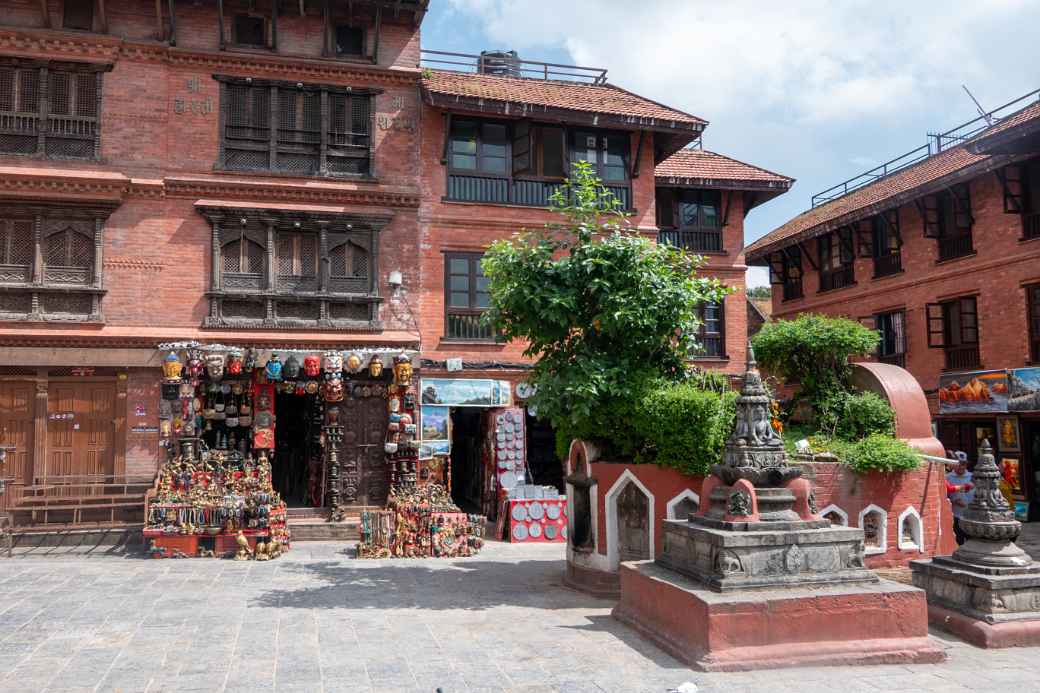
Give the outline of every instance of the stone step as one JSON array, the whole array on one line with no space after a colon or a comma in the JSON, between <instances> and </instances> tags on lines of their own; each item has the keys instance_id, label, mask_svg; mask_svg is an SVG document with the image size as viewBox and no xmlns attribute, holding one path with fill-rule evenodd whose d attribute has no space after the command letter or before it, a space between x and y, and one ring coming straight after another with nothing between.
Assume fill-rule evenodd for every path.
<instances>
[{"instance_id":1,"label":"stone step","mask_svg":"<svg viewBox=\"0 0 1040 693\"><path fill-rule=\"evenodd\" d=\"M14 529L12 533L12 548L15 556L51 556L93 554L117 554L139 552L143 550L142 524L128 524L123 526L105 527L53 528L43 527ZM4 542L0 542L0 557L5 551L6 547Z\"/></svg>"},{"instance_id":2,"label":"stone step","mask_svg":"<svg viewBox=\"0 0 1040 693\"><path fill-rule=\"evenodd\" d=\"M309 541L360 541L360 520L349 520L342 522L328 522L323 520L313 521L299 521L290 519L288 523L292 542Z\"/></svg>"}]
</instances>

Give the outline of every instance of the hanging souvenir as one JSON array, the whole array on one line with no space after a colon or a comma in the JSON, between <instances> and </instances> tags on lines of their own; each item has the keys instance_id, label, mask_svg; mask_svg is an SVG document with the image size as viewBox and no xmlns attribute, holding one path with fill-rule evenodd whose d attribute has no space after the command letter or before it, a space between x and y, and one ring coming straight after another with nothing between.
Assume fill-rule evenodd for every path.
<instances>
[{"instance_id":1,"label":"hanging souvenir","mask_svg":"<svg viewBox=\"0 0 1040 693\"><path fill-rule=\"evenodd\" d=\"M303 367L305 375L312 378L316 377L320 374L321 366L321 360L317 355L309 354L303 359Z\"/></svg>"},{"instance_id":2,"label":"hanging souvenir","mask_svg":"<svg viewBox=\"0 0 1040 693\"><path fill-rule=\"evenodd\" d=\"M256 367L257 357L255 349L251 348L247 348L243 360L243 370L250 374Z\"/></svg>"},{"instance_id":3,"label":"hanging souvenir","mask_svg":"<svg viewBox=\"0 0 1040 693\"><path fill-rule=\"evenodd\" d=\"M170 400L161 400L159 404L159 408L158 413L160 419L168 419L172 417L172 405Z\"/></svg>"},{"instance_id":4,"label":"hanging souvenir","mask_svg":"<svg viewBox=\"0 0 1040 693\"><path fill-rule=\"evenodd\" d=\"M394 358L394 375L395 383L399 386L406 386L410 384L412 376L412 370L411 359L406 354L402 353Z\"/></svg>"},{"instance_id":5,"label":"hanging souvenir","mask_svg":"<svg viewBox=\"0 0 1040 693\"><path fill-rule=\"evenodd\" d=\"M411 415L407 413L400 414L399 420L401 424L406 426L413 423L413 420Z\"/></svg>"},{"instance_id":6,"label":"hanging souvenir","mask_svg":"<svg viewBox=\"0 0 1040 693\"><path fill-rule=\"evenodd\" d=\"M343 358L341 354L337 352L329 351L324 354L323 361L323 367L326 378L339 377L343 367Z\"/></svg>"},{"instance_id":7,"label":"hanging souvenir","mask_svg":"<svg viewBox=\"0 0 1040 693\"><path fill-rule=\"evenodd\" d=\"M175 352L170 351L163 361L162 368L164 377L167 381L174 382L179 382L181 378L181 374L183 369L183 365Z\"/></svg>"},{"instance_id":8,"label":"hanging souvenir","mask_svg":"<svg viewBox=\"0 0 1040 693\"><path fill-rule=\"evenodd\" d=\"M383 363L378 355L373 355L369 363L368 369L370 377L375 378L380 378L383 370Z\"/></svg>"},{"instance_id":9,"label":"hanging souvenir","mask_svg":"<svg viewBox=\"0 0 1040 693\"><path fill-rule=\"evenodd\" d=\"M270 381L277 382L282 380L282 364L277 354L276 353L272 353L265 367L265 374Z\"/></svg>"},{"instance_id":10,"label":"hanging souvenir","mask_svg":"<svg viewBox=\"0 0 1040 693\"><path fill-rule=\"evenodd\" d=\"M273 417L270 411L260 411L254 416L254 421L257 428L270 428L273 424Z\"/></svg>"},{"instance_id":11,"label":"hanging souvenir","mask_svg":"<svg viewBox=\"0 0 1040 693\"><path fill-rule=\"evenodd\" d=\"M256 398L256 406L258 410L270 410L272 407L272 399L269 387L261 387Z\"/></svg>"},{"instance_id":12,"label":"hanging souvenir","mask_svg":"<svg viewBox=\"0 0 1040 693\"><path fill-rule=\"evenodd\" d=\"M325 426L335 426L339 425L340 411L339 407L335 406L326 408L325 415Z\"/></svg>"},{"instance_id":13,"label":"hanging souvenir","mask_svg":"<svg viewBox=\"0 0 1040 693\"><path fill-rule=\"evenodd\" d=\"M187 364L188 374L191 378L196 379L200 378L204 371L203 352L198 349L190 349L187 353Z\"/></svg>"},{"instance_id":14,"label":"hanging souvenir","mask_svg":"<svg viewBox=\"0 0 1040 693\"><path fill-rule=\"evenodd\" d=\"M170 437L171 433L171 421L168 419L161 419L159 423L159 431L160 437L166 438Z\"/></svg>"},{"instance_id":15,"label":"hanging souvenir","mask_svg":"<svg viewBox=\"0 0 1040 693\"><path fill-rule=\"evenodd\" d=\"M345 364L346 369L351 373L359 373L363 366L363 362L361 356L356 353L351 353L346 357Z\"/></svg>"},{"instance_id":16,"label":"hanging souvenir","mask_svg":"<svg viewBox=\"0 0 1040 693\"><path fill-rule=\"evenodd\" d=\"M207 374L212 381L219 381L223 378L225 366L225 359L223 354L215 353L207 354L205 361Z\"/></svg>"},{"instance_id":17,"label":"hanging souvenir","mask_svg":"<svg viewBox=\"0 0 1040 693\"><path fill-rule=\"evenodd\" d=\"M164 400L178 400L180 397L180 388L178 383L161 383L161 398Z\"/></svg>"},{"instance_id":18,"label":"hanging souvenir","mask_svg":"<svg viewBox=\"0 0 1040 693\"><path fill-rule=\"evenodd\" d=\"M195 417L185 418L182 430L183 435L188 436L195 436Z\"/></svg>"},{"instance_id":19,"label":"hanging souvenir","mask_svg":"<svg viewBox=\"0 0 1040 693\"><path fill-rule=\"evenodd\" d=\"M228 352L227 363L227 372L232 375L237 375L241 374L243 366L243 361L242 352L238 350L232 350Z\"/></svg>"},{"instance_id":20,"label":"hanging souvenir","mask_svg":"<svg viewBox=\"0 0 1040 693\"><path fill-rule=\"evenodd\" d=\"M283 379L290 380L295 380L299 378L301 370L301 366L299 361L295 355L290 355L285 362L282 371Z\"/></svg>"},{"instance_id":21,"label":"hanging souvenir","mask_svg":"<svg viewBox=\"0 0 1040 693\"><path fill-rule=\"evenodd\" d=\"M304 387L306 393L312 395L317 394L319 390L319 383L316 381L308 381Z\"/></svg>"},{"instance_id":22,"label":"hanging souvenir","mask_svg":"<svg viewBox=\"0 0 1040 693\"><path fill-rule=\"evenodd\" d=\"M253 445L254 449L273 449L274 445L274 431L270 428L255 428L253 434Z\"/></svg>"},{"instance_id":23,"label":"hanging souvenir","mask_svg":"<svg viewBox=\"0 0 1040 693\"><path fill-rule=\"evenodd\" d=\"M242 395L244 391L244 387L240 382L236 382L231 386L231 391L234 395L238 396Z\"/></svg>"},{"instance_id":24,"label":"hanging souvenir","mask_svg":"<svg viewBox=\"0 0 1040 693\"><path fill-rule=\"evenodd\" d=\"M305 384L301 382L297 382L294 389L294 394L300 396L305 395L306 391Z\"/></svg>"},{"instance_id":25,"label":"hanging souvenir","mask_svg":"<svg viewBox=\"0 0 1040 693\"><path fill-rule=\"evenodd\" d=\"M399 397L390 397L389 402L389 411L395 413L399 411L401 403Z\"/></svg>"},{"instance_id":26,"label":"hanging souvenir","mask_svg":"<svg viewBox=\"0 0 1040 693\"><path fill-rule=\"evenodd\" d=\"M180 385L179 390L179 395L181 399L190 399L194 398L195 394L195 389L190 382L185 382Z\"/></svg>"},{"instance_id":27,"label":"hanging souvenir","mask_svg":"<svg viewBox=\"0 0 1040 693\"><path fill-rule=\"evenodd\" d=\"M351 390L351 398L357 399L361 398L363 393L362 387L359 385L355 385Z\"/></svg>"},{"instance_id":28,"label":"hanging souvenir","mask_svg":"<svg viewBox=\"0 0 1040 693\"><path fill-rule=\"evenodd\" d=\"M406 409L414 409L416 404L415 399L415 394L412 392L407 392L404 396L404 405Z\"/></svg>"},{"instance_id":29,"label":"hanging souvenir","mask_svg":"<svg viewBox=\"0 0 1040 693\"><path fill-rule=\"evenodd\" d=\"M343 381L338 378L334 378L326 381L324 385L323 393L324 397L327 402L337 402L342 401L344 394Z\"/></svg>"}]
</instances>

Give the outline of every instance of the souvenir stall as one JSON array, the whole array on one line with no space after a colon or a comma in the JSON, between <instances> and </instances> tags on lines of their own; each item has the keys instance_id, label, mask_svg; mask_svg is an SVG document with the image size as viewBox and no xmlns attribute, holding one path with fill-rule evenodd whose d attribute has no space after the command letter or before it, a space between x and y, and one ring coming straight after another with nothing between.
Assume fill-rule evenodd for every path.
<instances>
[{"instance_id":1,"label":"souvenir stall","mask_svg":"<svg viewBox=\"0 0 1040 693\"><path fill-rule=\"evenodd\" d=\"M289 546L284 520L286 504L328 508L330 520L341 520L350 505L384 505L391 485L416 473L419 454L414 421L417 414L410 353L379 350L313 353L300 349L269 351L192 343L159 345L164 350L162 396L159 409L160 439L168 454L149 502L147 536L156 540L157 555L225 553L227 531L248 556L261 544L278 539L279 549ZM218 537L218 541L198 543L182 537L199 535ZM241 509L228 527L226 506ZM271 516L282 524L271 526Z\"/></svg>"}]
</instances>

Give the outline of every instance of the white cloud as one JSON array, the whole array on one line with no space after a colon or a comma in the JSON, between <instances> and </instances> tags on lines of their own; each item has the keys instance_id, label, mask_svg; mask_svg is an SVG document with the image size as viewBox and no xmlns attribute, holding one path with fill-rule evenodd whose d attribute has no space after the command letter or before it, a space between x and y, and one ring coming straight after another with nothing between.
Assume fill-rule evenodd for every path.
<instances>
[{"instance_id":1,"label":"white cloud","mask_svg":"<svg viewBox=\"0 0 1040 693\"><path fill-rule=\"evenodd\" d=\"M710 120L705 146L798 178L796 190L751 213L749 238L757 237L806 207L809 195L924 142L925 131L949 128L972 117L976 111L959 86L965 82L988 108L1037 87L1033 52L1040 18L1040 3L1018 0L977 3L960 0L846 0L841 2L734 0L722 3L681 0L452 0L449 8L478 20L495 48L512 48L533 60L546 50L564 48L577 64L608 67L612 82Z\"/></svg>"}]
</instances>

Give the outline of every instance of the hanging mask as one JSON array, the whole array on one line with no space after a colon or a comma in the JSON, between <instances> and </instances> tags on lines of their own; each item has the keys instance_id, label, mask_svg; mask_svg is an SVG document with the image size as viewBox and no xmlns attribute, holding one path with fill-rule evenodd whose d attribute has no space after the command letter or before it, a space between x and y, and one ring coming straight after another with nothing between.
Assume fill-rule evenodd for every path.
<instances>
[{"instance_id":1,"label":"hanging mask","mask_svg":"<svg viewBox=\"0 0 1040 693\"><path fill-rule=\"evenodd\" d=\"M287 359L283 367L283 377L288 380L298 380L301 370L300 362L295 355L290 355Z\"/></svg>"},{"instance_id":2,"label":"hanging mask","mask_svg":"<svg viewBox=\"0 0 1040 693\"><path fill-rule=\"evenodd\" d=\"M172 428L170 420L166 419L162 419L159 423L160 423L160 437L166 438L170 437Z\"/></svg>"},{"instance_id":3,"label":"hanging mask","mask_svg":"<svg viewBox=\"0 0 1040 693\"><path fill-rule=\"evenodd\" d=\"M192 349L188 351L188 360L187 364L188 374L191 378L197 379L204 373L203 353L197 349Z\"/></svg>"},{"instance_id":4,"label":"hanging mask","mask_svg":"<svg viewBox=\"0 0 1040 693\"><path fill-rule=\"evenodd\" d=\"M357 373L361 370L363 363L361 356L356 353L350 353L345 360L345 368L351 373Z\"/></svg>"},{"instance_id":5,"label":"hanging mask","mask_svg":"<svg viewBox=\"0 0 1040 693\"><path fill-rule=\"evenodd\" d=\"M170 381L176 381L180 380L182 370L183 366L179 358L175 352L171 351L163 360L162 369L164 378Z\"/></svg>"},{"instance_id":6,"label":"hanging mask","mask_svg":"<svg viewBox=\"0 0 1040 693\"><path fill-rule=\"evenodd\" d=\"M399 420L401 424L406 426L412 424L412 418L410 414L405 413L401 415Z\"/></svg>"},{"instance_id":7,"label":"hanging mask","mask_svg":"<svg viewBox=\"0 0 1040 693\"><path fill-rule=\"evenodd\" d=\"M243 370L250 372L256 368L257 356L256 351L252 348L247 348L243 361Z\"/></svg>"},{"instance_id":8,"label":"hanging mask","mask_svg":"<svg viewBox=\"0 0 1040 693\"><path fill-rule=\"evenodd\" d=\"M400 386L406 386L410 384L412 376L412 370L411 359L406 354L402 353L394 358L394 373L395 383Z\"/></svg>"},{"instance_id":9,"label":"hanging mask","mask_svg":"<svg viewBox=\"0 0 1040 693\"><path fill-rule=\"evenodd\" d=\"M305 393L312 395L317 394L319 390L319 385L317 381L308 381L305 386Z\"/></svg>"},{"instance_id":10,"label":"hanging mask","mask_svg":"<svg viewBox=\"0 0 1040 693\"><path fill-rule=\"evenodd\" d=\"M374 355L370 360L368 368L370 377L374 378L378 378L381 376L383 369L383 363L378 355Z\"/></svg>"},{"instance_id":11,"label":"hanging mask","mask_svg":"<svg viewBox=\"0 0 1040 693\"><path fill-rule=\"evenodd\" d=\"M323 366L326 378L339 377L343 367L343 358L340 353L331 351L325 353L323 359Z\"/></svg>"},{"instance_id":12,"label":"hanging mask","mask_svg":"<svg viewBox=\"0 0 1040 693\"><path fill-rule=\"evenodd\" d=\"M172 403L168 400L160 400L159 405L159 419L168 419L172 417Z\"/></svg>"},{"instance_id":13,"label":"hanging mask","mask_svg":"<svg viewBox=\"0 0 1040 693\"><path fill-rule=\"evenodd\" d=\"M311 354L304 357L303 364L304 373L309 377L316 377L320 374L321 366L321 360L317 355Z\"/></svg>"},{"instance_id":14,"label":"hanging mask","mask_svg":"<svg viewBox=\"0 0 1040 693\"><path fill-rule=\"evenodd\" d=\"M404 405L406 409L415 409L415 394L411 392L407 392L404 396Z\"/></svg>"},{"instance_id":15,"label":"hanging mask","mask_svg":"<svg viewBox=\"0 0 1040 693\"><path fill-rule=\"evenodd\" d=\"M241 374L243 366L242 353L237 350L233 350L228 353L227 362L227 372L232 375L237 375Z\"/></svg>"},{"instance_id":16,"label":"hanging mask","mask_svg":"<svg viewBox=\"0 0 1040 693\"><path fill-rule=\"evenodd\" d=\"M389 400L389 411L395 413L399 411L401 403L399 397L391 397Z\"/></svg>"},{"instance_id":17,"label":"hanging mask","mask_svg":"<svg viewBox=\"0 0 1040 693\"><path fill-rule=\"evenodd\" d=\"M268 379L276 382L282 380L282 364L277 354L273 353L272 354L265 367L265 373Z\"/></svg>"},{"instance_id":18,"label":"hanging mask","mask_svg":"<svg viewBox=\"0 0 1040 693\"><path fill-rule=\"evenodd\" d=\"M185 382L180 385L179 390L179 395L181 399L190 399L194 398L195 392L195 388L189 383Z\"/></svg>"},{"instance_id":19,"label":"hanging mask","mask_svg":"<svg viewBox=\"0 0 1040 693\"><path fill-rule=\"evenodd\" d=\"M325 426L335 426L339 425L340 411L339 407L333 406L327 408L325 412Z\"/></svg>"},{"instance_id":20,"label":"hanging mask","mask_svg":"<svg viewBox=\"0 0 1040 693\"><path fill-rule=\"evenodd\" d=\"M243 394L244 389L241 383L234 383L231 388L231 392L237 396Z\"/></svg>"},{"instance_id":21,"label":"hanging mask","mask_svg":"<svg viewBox=\"0 0 1040 693\"><path fill-rule=\"evenodd\" d=\"M206 371L211 380L216 381L221 380L224 374L225 364L225 359L223 354L208 354L205 359L206 367Z\"/></svg>"},{"instance_id":22,"label":"hanging mask","mask_svg":"<svg viewBox=\"0 0 1040 693\"><path fill-rule=\"evenodd\" d=\"M324 386L324 397L327 402L338 402L343 400L344 394L343 382L338 377L327 381Z\"/></svg>"},{"instance_id":23,"label":"hanging mask","mask_svg":"<svg viewBox=\"0 0 1040 693\"><path fill-rule=\"evenodd\" d=\"M256 406L258 410L270 410L272 403L271 398L266 388L257 395Z\"/></svg>"}]
</instances>

